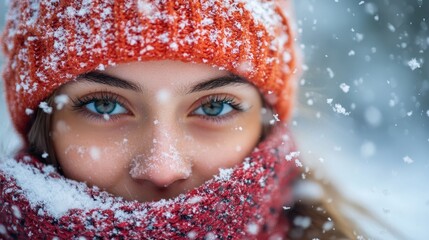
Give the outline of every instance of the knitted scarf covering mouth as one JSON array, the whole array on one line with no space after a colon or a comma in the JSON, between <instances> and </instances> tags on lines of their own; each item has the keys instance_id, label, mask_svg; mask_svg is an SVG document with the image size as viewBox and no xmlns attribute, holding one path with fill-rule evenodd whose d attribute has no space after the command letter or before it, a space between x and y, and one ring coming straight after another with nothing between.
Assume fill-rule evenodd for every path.
<instances>
[{"instance_id":1,"label":"knitted scarf covering mouth","mask_svg":"<svg viewBox=\"0 0 429 240\"><path fill-rule=\"evenodd\" d=\"M173 199L143 203L123 200L95 187L88 187L84 184L67 179L59 174L53 167L42 164L33 157L24 155L15 159L8 159L0 162L0 238L5 239L270 239L282 239L287 233L289 225L282 215L285 208L291 205L291 186L299 171L295 164L296 152L285 125L279 124L265 140L259 144L249 156L244 159L242 163L231 169L220 169L219 174L199 187L180 195Z\"/></svg>"}]
</instances>

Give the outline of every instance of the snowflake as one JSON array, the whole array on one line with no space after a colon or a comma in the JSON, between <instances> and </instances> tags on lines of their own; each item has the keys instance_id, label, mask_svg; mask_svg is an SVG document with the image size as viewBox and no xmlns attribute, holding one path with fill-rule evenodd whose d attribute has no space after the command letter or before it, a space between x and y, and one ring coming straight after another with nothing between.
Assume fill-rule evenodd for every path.
<instances>
[{"instance_id":1,"label":"snowflake","mask_svg":"<svg viewBox=\"0 0 429 240\"><path fill-rule=\"evenodd\" d=\"M411 59L409 62L408 60L408 65L413 71L418 68L421 68L421 64L415 59L417 58L415 58Z\"/></svg>"}]
</instances>

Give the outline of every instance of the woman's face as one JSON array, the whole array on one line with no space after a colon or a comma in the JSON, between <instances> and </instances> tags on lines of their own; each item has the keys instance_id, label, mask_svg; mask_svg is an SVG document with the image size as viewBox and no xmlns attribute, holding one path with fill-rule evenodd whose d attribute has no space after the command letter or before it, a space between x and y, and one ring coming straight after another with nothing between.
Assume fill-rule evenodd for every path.
<instances>
[{"instance_id":1,"label":"woman's face","mask_svg":"<svg viewBox=\"0 0 429 240\"><path fill-rule=\"evenodd\" d=\"M258 142L262 132L261 114L262 104L260 96L255 87L235 76L207 65L167 61L120 64L100 72L92 72L62 87L56 97L57 109L53 114L52 137L57 159L66 177L97 186L118 196L142 202L174 197L191 189L199 186L219 172L219 168L229 168L241 162L245 156L249 154ZM62 109L58 109L63 102L67 102Z\"/></svg>"}]
</instances>

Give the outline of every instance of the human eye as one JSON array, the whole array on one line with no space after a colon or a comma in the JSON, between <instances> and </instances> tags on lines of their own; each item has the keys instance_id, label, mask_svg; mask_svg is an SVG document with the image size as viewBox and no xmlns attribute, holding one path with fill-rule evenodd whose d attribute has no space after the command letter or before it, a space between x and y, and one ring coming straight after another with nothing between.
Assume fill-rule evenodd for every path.
<instances>
[{"instance_id":1,"label":"human eye","mask_svg":"<svg viewBox=\"0 0 429 240\"><path fill-rule=\"evenodd\" d=\"M121 101L119 96L115 94L107 92L101 92L97 93L93 93L80 98L72 99L73 105L73 109L79 111L88 115L92 117L98 117L106 119L110 119L112 117L117 117L122 114L126 114L129 112L125 106L125 104Z\"/></svg>"},{"instance_id":2,"label":"human eye","mask_svg":"<svg viewBox=\"0 0 429 240\"><path fill-rule=\"evenodd\" d=\"M200 101L199 105L192 113L193 116L198 116L210 120L221 120L230 116L234 115L236 113L246 111L242 103L238 102L238 100L233 97L229 96L209 95L211 96L206 97Z\"/></svg>"}]
</instances>

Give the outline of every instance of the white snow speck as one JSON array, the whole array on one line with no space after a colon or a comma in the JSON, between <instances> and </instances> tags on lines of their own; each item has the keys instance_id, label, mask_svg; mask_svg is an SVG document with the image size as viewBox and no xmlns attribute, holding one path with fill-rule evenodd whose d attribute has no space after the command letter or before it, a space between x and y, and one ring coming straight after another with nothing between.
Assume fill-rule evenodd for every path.
<instances>
[{"instance_id":1,"label":"white snow speck","mask_svg":"<svg viewBox=\"0 0 429 240\"><path fill-rule=\"evenodd\" d=\"M348 56L354 56L355 55L355 51L354 50L350 50L348 54Z\"/></svg>"},{"instance_id":2,"label":"white snow speck","mask_svg":"<svg viewBox=\"0 0 429 240\"><path fill-rule=\"evenodd\" d=\"M277 123L278 122L280 121L279 116L278 114L273 114L274 119Z\"/></svg>"},{"instance_id":3,"label":"white snow speck","mask_svg":"<svg viewBox=\"0 0 429 240\"><path fill-rule=\"evenodd\" d=\"M247 226L247 232L252 235L257 235L259 232L259 226L257 224L253 223L249 223Z\"/></svg>"},{"instance_id":4,"label":"white snow speck","mask_svg":"<svg viewBox=\"0 0 429 240\"><path fill-rule=\"evenodd\" d=\"M361 42L364 38L364 34L360 33L356 33L356 40L357 42Z\"/></svg>"},{"instance_id":5,"label":"white snow speck","mask_svg":"<svg viewBox=\"0 0 429 240\"><path fill-rule=\"evenodd\" d=\"M156 6L149 2L150 1L144 0L138 0L137 5L139 12L146 16L154 16L154 15L157 11Z\"/></svg>"},{"instance_id":6,"label":"white snow speck","mask_svg":"<svg viewBox=\"0 0 429 240\"><path fill-rule=\"evenodd\" d=\"M42 112L48 113L46 114L51 114L52 112L52 107L49 106L47 102L40 102L39 107L40 108L44 111Z\"/></svg>"},{"instance_id":7,"label":"white snow speck","mask_svg":"<svg viewBox=\"0 0 429 240\"><path fill-rule=\"evenodd\" d=\"M408 65L413 71L418 68L421 68L421 64L415 59L417 58L414 58L407 62Z\"/></svg>"},{"instance_id":8,"label":"white snow speck","mask_svg":"<svg viewBox=\"0 0 429 240\"><path fill-rule=\"evenodd\" d=\"M208 17L204 18L201 22L202 27L203 26L212 25L214 21L213 20L212 18L206 18Z\"/></svg>"},{"instance_id":9,"label":"white snow speck","mask_svg":"<svg viewBox=\"0 0 429 240\"><path fill-rule=\"evenodd\" d=\"M326 69L329 75L329 76L331 79L334 78L335 75L332 69L328 67L327 69Z\"/></svg>"},{"instance_id":10,"label":"white snow speck","mask_svg":"<svg viewBox=\"0 0 429 240\"><path fill-rule=\"evenodd\" d=\"M217 237L214 233L210 232L206 234L204 238L204 239L209 240L216 240L217 238Z\"/></svg>"},{"instance_id":11,"label":"white snow speck","mask_svg":"<svg viewBox=\"0 0 429 240\"><path fill-rule=\"evenodd\" d=\"M365 1L361 1L357 4L362 5L366 2Z\"/></svg>"},{"instance_id":12,"label":"white snow speck","mask_svg":"<svg viewBox=\"0 0 429 240\"><path fill-rule=\"evenodd\" d=\"M237 69L240 73L245 74L249 72L252 72L254 69L253 65L251 61L244 61L240 63Z\"/></svg>"},{"instance_id":13,"label":"white snow speck","mask_svg":"<svg viewBox=\"0 0 429 240\"><path fill-rule=\"evenodd\" d=\"M411 164L414 162L409 156L405 156L403 159L404 163Z\"/></svg>"},{"instance_id":14,"label":"white snow speck","mask_svg":"<svg viewBox=\"0 0 429 240\"><path fill-rule=\"evenodd\" d=\"M299 156L300 154L300 152L296 151L298 152L291 152L286 155L285 158L287 161L290 161L295 158Z\"/></svg>"},{"instance_id":15,"label":"white snow speck","mask_svg":"<svg viewBox=\"0 0 429 240\"><path fill-rule=\"evenodd\" d=\"M109 119L110 121L110 115L106 113L104 114L103 115L104 120L108 121Z\"/></svg>"},{"instance_id":16,"label":"white snow speck","mask_svg":"<svg viewBox=\"0 0 429 240\"><path fill-rule=\"evenodd\" d=\"M22 217L20 209L19 210L18 206L14 205L12 207L13 214L16 218L21 219Z\"/></svg>"},{"instance_id":17,"label":"white snow speck","mask_svg":"<svg viewBox=\"0 0 429 240\"><path fill-rule=\"evenodd\" d=\"M327 221L323 224L322 229L323 227L323 231L328 231L332 229L333 229L334 225L335 224L331 221Z\"/></svg>"},{"instance_id":18,"label":"white snow speck","mask_svg":"<svg viewBox=\"0 0 429 240\"><path fill-rule=\"evenodd\" d=\"M103 71L104 71L106 67L104 66L106 65L100 64L99 64L96 69L96 70Z\"/></svg>"},{"instance_id":19,"label":"white snow speck","mask_svg":"<svg viewBox=\"0 0 429 240\"><path fill-rule=\"evenodd\" d=\"M408 112L407 113L408 118L409 117L412 116L413 112L414 111L410 111Z\"/></svg>"},{"instance_id":20,"label":"white snow speck","mask_svg":"<svg viewBox=\"0 0 429 240\"><path fill-rule=\"evenodd\" d=\"M195 239L196 239L197 235L198 234L194 231L190 231L189 233L188 231L187 237L192 240Z\"/></svg>"},{"instance_id":21,"label":"white snow speck","mask_svg":"<svg viewBox=\"0 0 429 240\"><path fill-rule=\"evenodd\" d=\"M49 155L49 154L45 152L41 155L42 157L42 158L46 159Z\"/></svg>"},{"instance_id":22,"label":"white snow speck","mask_svg":"<svg viewBox=\"0 0 429 240\"><path fill-rule=\"evenodd\" d=\"M350 112L347 112L345 108L340 104L336 103L332 108L334 112L336 112L342 114L346 116L350 115ZM334 99L331 98L327 99L327 105L328 103L331 107L332 105L333 100Z\"/></svg>"},{"instance_id":23,"label":"white snow speck","mask_svg":"<svg viewBox=\"0 0 429 240\"><path fill-rule=\"evenodd\" d=\"M338 103L334 105L333 110L335 112L342 114L346 116L350 115L350 112L347 112L345 108L340 104L339 105Z\"/></svg>"},{"instance_id":24,"label":"white snow speck","mask_svg":"<svg viewBox=\"0 0 429 240\"><path fill-rule=\"evenodd\" d=\"M89 151L90 157L94 160L99 160L100 158L100 149L97 147L90 147Z\"/></svg>"},{"instance_id":25,"label":"white snow speck","mask_svg":"<svg viewBox=\"0 0 429 240\"><path fill-rule=\"evenodd\" d=\"M302 162L298 159L295 159L295 163L296 167L303 167L303 166Z\"/></svg>"},{"instance_id":26,"label":"white snow speck","mask_svg":"<svg viewBox=\"0 0 429 240\"><path fill-rule=\"evenodd\" d=\"M200 196L195 196L187 200L187 203L192 204L198 203L202 201L202 197Z\"/></svg>"},{"instance_id":27,"label":"white snow speck","mask_svg":"<svg viewBox=\"0 0 429 240\"><path fill-rule=\"evenodd\" d=\"M2 224L0 224L0 234L6 234L6 227Z\"/></svg>"},{"instance_id":28,"label":"white snow speck","mask_svg":"<svg viewBox=\"0 0 429 240\"><path fill-rule=\"evenodd\" d=\"M376 150L376 147L374 143L370 141L365 141L361 146L360 151L362 156L366 158L371 157L375 154Z\"/></svg>"},{"instance_id":29,"label":"white snow speck","mask_svg":"<svg viewBox=\"0 0 429 240\"><path fill-rule=\"evenodd\" d=\"M25 110L26 115L30 115L34 113L35 112L31 109L27 108Z\"/></svg>"},{"instance_id":30,"label":"white snow speck","mask_svg":"<svg viewBox=\"0 0 429 240\"><path fill-rule=\"evenodd\" d=\"M396 30L396 28L390 23L387 24L389 30L392 32L395 32Z\"/></svg>"},{"instance_id":31,"label":"white snow speck","mask_svg":"<svg viewBox=\"0 0 429 240\"><path fill-rule=\"evenodd\" d=\"M311 224L311 219L310 217L300 216L296 216L293 221L294 225L300 227L304 229L308 228Z\"/></svg>"},{"instance_id":32,"label":"white snow speck","mask_svg":"<svg viewBox=\"0 0 429 240\"><path fill-rule=\"evenodd\" d=\"M220 168L219 171L219 175L214 177L215 180L226 181L228 181L230 179L233 172L233 169L232 168L224 169Z\"/></svg>"},{"instance_id":33,"label":"white snow speck","mask_svg":"<svg viewBox=\"0 0 429 240\"><path fill-rule=\"evenodd\" d=\"M70 126L64 121L63 120L59 120L56 125L57 126L55 126L57 130L61 133L65 133L69 131L70 130Z\"/></svg>"},{"instance_id":34,"label":"white snow speck","mask_svg":"<svg viewBox=\"0 0 429 240\"><path fill-rule=\"evenodd\" d=\"M165 89L162 89L157 92L156 97L157 101L159 101L161 103L166 103L170 100L171 96L171 95L170 91Z\"/></svg>"},{"instance_id":35,"label":"white snow speck","mask_svg":"<svg viewBox=\"0 0 429 240\"><path fill-rule=\"evenodd\" d=\"M427 109L426 114L429 118L429 110L428 111Z\"/></svg>"},{"instance_id":36,"label":"white snow speck","mask_svg":"<svg viewBox=\"0 0 429 240\"><path fill-rule=\"evenodd\" d=\"M241 131L243 131L243 127L239 126L237 127L235 127L234 130Z\"/></svg>"},{"instance_id":37,"label":"white snow speck","mask_svg":"<svg viewBox=\"0 0 429 240\"><path fill-rule=\"evenodd\" d=\"M57 110L61 110L64 106L65 105L67 104L69 99L67 95L63 94L59 95L54 98L54 102L56 103L56 108Z\"/></svg>"},{"instance_id":38,"label":"white snow speck","mask_svg":"<svg viewBox=\"0 0 429 240\"><path fill-rule=\"evenodd\" d=\"M345 93L349 92L350 86L345 83L341 83L340 86L340 87L344 93Z\"/></svg>"},{"instance_id":39,"label":"white snow speck","mask_svg":"<svg viewBox=\"0 0 429 240\"><path fill-rule=\"evenodd\" d=\"M170 48L171 49L174 51L177 51L179 46L178 45L177 43L173 42L172 43L171 42L169 46Z\"/></svg>"},{"instance_id":40,"label":"white snow speck","mask_svg":"<svg viewBox=\"0 0 429 240\"><path fill-rule=\"evenodd\" d=\"M378 9L376 5L377 4L371 3L366 3L365 5L365 9L366 13L371 14L369 15L373 15L377 13Z\"/></svg>"}]
</instances>

